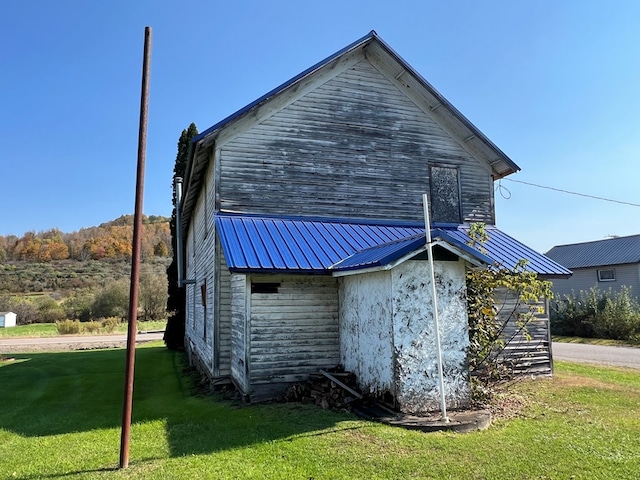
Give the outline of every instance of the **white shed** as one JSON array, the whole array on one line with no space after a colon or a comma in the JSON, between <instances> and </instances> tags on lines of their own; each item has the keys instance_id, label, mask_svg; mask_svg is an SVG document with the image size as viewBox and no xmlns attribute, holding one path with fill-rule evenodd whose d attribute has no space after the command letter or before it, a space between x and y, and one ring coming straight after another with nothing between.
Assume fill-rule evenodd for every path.
<instances>
[{"instance_id":1,"label":"white shed","mask_svg":"<svg viewBox=\"0 0 640 480\"><path fill-rule=\"evenodd\" d=\"M16 327L16 319L17 317L16 313L12 312L0 312L0 328Z\"/></svg>"}]
</instances>

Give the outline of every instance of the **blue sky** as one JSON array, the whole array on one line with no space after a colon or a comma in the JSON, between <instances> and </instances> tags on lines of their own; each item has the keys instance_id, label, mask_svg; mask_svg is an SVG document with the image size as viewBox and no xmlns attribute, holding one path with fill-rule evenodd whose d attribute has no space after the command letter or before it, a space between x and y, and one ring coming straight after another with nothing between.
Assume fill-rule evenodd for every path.
<instances>
[{"instance_id":1,"label":"blue sky","mask_svg":"<svg viewBox=\"0 0 640 480\"><path fill-rule=\"evenodd\" d=\"M365 2L325 0L321 2L249 1L224 2L112 1L107 2L28 0L0 5L0 173L2 189L0 236L56 228L70 232L133 212L144 26L153 28L147 158L144 211L148 214L169 216L171 209L171 179L179 133L193 121L202 131L303 70L366 34L373 29L523 169L511 179L640 204L640 27L640 2L632 1L426 1ZM640 209L533 187L504 179L496 196L497 226L543 253L554 245L640 233Z\"/></svg>"}]
</instances>

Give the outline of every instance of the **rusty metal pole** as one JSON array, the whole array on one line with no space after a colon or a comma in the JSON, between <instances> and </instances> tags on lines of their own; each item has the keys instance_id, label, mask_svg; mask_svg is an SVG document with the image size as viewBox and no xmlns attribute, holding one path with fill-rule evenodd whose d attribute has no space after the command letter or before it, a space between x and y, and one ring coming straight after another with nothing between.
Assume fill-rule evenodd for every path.
<instances>
[{"instance_id":1,"label":"rusty metal pole","mask_svg":"<svg viewBox=\"0 0 640 480\"><path fill-rule=\"evenodd\" d=\"M134 222L133 229L132 255L128 320L128 331L124 393L121 434L120 461L120 469L128 468L129 460L130 429L131 425L135 359L135 347L136 341L138 297L141 254L141 239L145 160L149 87L150 56L151 44L151 28L147 26L145 32L141 96L137 166Z\"/></svg>"}]
</instances>

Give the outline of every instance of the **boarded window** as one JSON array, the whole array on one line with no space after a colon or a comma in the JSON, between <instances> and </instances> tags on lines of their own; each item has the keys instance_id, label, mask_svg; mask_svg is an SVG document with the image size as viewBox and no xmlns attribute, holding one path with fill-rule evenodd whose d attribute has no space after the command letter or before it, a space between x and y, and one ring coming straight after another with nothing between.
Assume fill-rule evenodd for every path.
<instances>
[{"instance_id":1,"label":"boarded window","mask_svg":"<svg viewBox=\"0 0 640 480\"><path fill-rule=\"evenodd\" d=\"M603 282L611 281L615 281L616 279L615 273L615 269L603 269L597 271L598 277L598 281Z\"/></svg>"},{"instance_id":2,"label":"boarded window","mask_svg":"<svg viewBox=\"0 0 640 480\"><path fill-rule=\"evenodd\" d=\"M452 167L430 166L430 199L431 221L445 223L461 223L461 218L460 194L458 169Z\"/></svg>"},{"instance_id":3,"label":"boarded window","mask_svg":"<svg viewBox=\"0 0 640 480\"><path fill-rule=\"evenodd\" d=\"M269 283L265 282L255 283L252 282L251 287L251 294L277 294L280 286L280 283L273 282Z\"/></svg>"},{"instance_id":4,"label":"boarded window","mask_svg":"<svg viewBox=\"0 0 640 480\"><path fill-rule=\"evenodd\" d=\"M200 285L201 303L203 310L203 339L207 339L207 290L206 281Z\"/></svg>"}]
</instances>

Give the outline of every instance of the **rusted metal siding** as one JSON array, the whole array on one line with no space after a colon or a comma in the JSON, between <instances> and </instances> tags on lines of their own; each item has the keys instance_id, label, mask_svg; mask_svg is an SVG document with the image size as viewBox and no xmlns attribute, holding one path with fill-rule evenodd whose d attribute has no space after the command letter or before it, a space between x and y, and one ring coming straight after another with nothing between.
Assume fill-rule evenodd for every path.
<instances>
[{"instance_id":1,"label":"rusted metal siding","mask_svg":"<svg viewBox=\"0 0 640 480\"><path fill-rule=\"evenodd\" d=\"M306 276L250 276L250 283L268 282L272 284L278 284L277 293L250 293L250 375L252 400L259 398L264 400L264 384L284 384L306 380L309 373L337 365L339 360L338 308L337 279L330 277Z\"/></svg>"},{"instance_id":2,"label":"rusted metal siding","mask_svg":"<svg viewBox=\"0 0 640 480\"><path fill-rule=\"evenodd\" d=\"M435 334L428 262L408 261L389 271L345 277L340 289L341 301L341 360L349 370L353 370L363 391L380 395L388 392L394 395L401 411L408 413L418 413L439 409L439 395L437 383L437 359L435 345ZM468 372L468 324L466 308L464 262L442 262L435 263L439 307L447 405L452 409L467 405L470 398L470 388Z\"/></svg>"},{"instance_id":3,"label":"rusted metal siding","mask_svg":"<svg viewBox=\"0 0 640 480\"><path fill-rule=\"evenodd\" d=\"M421 194L429 189L429 164L434 163L459 169L463 219L493 223L493 192L490 172L458 144L455 140L404 94L380 71L363 59L353 67L329 80L253 127L220 146L220 170L219 207L224 210L279 214L301 214L422 220Z\"/></svg>"}]
</instances>

